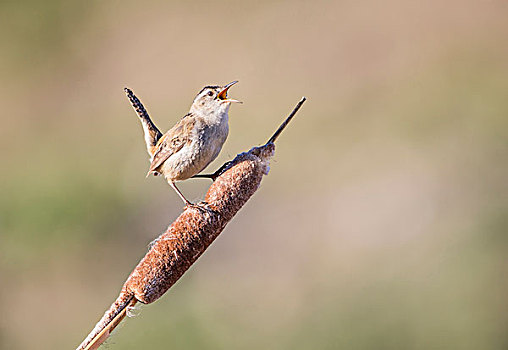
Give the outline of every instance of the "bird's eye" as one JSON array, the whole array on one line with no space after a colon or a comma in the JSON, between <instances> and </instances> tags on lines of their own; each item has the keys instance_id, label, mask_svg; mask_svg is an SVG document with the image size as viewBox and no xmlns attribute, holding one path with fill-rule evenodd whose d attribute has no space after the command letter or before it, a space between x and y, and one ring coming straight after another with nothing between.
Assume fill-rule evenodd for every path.
<instances>
[{"instance_id":1,"label":"bird's eye","mask_svg":"<svg viewBox=\"0 0 508 350\"><path fill-rule=\"evenodd\" d=\"M211 91L210 91L206 94L211 97L212 96L215 94Z\"/></svg>"}]
</instances>

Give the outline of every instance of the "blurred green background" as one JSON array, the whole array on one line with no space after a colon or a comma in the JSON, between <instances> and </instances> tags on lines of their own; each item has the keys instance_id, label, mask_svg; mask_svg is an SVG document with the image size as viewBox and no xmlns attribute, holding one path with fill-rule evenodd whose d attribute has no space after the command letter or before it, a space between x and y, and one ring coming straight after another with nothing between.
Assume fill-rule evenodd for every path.
<instances>
[{"instance_id":1,"label":"blurred green background","mask_svg":"<svg viewBox=\"0 0 508 350\"><path fill-rule=\"evenodd\" d=\"M85 1L0 1L1 151L0 200L0 349L72 349L80 343L115 298L128 274L147 250L148 244L181 212L182 202L161 178L145 178L148 162L139 121L121 89L131 87L144 103L158 126L165 132L186 112L195 94L205 85L240 81L229 94L245 102L230 110L230 135L219 158L208 168L213 170L238 153L266 140L303 94L309 100L279 140L270 173L259 190L206 253L176 285L155 304L141 307L139 316L127 320L108 341L112 349L508 349L508 44L508 3L504 1L274 1L247 2ZM210 182L191 179L181 184L182 191L193 201L202 198Z\"/></svg>"}]
</instances>

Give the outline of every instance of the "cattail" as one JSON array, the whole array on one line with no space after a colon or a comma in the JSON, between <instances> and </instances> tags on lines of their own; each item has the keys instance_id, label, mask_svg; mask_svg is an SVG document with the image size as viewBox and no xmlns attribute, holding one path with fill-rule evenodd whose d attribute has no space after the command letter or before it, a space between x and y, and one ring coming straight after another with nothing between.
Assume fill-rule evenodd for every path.
<instances>
[{"instance_id":1,"label":"cattail","mask_svg":"<svg viewBox=\"0 0 508 350\"><path fill-rule=\"evenodd\" d=\"M303 97L290 115L265 145L253 148L247 152L239 154L232 161L228 162L220 169L213 183L207 192L204 202L196 206L190 206L169 226L167 230L156 239L147 253L134 269L123 286L119 296L88 336L79 346L77 350L87 350L96 349L107 339L109 335L125 316L128 310L138 302L149 304L161 297L189 268L218 236L227 224L255 192L258 188L264 175L268 174L269 168L269 161L274 154L275 148L274 142L279 135L306 99Z\"/></svg>"}]
</instances>

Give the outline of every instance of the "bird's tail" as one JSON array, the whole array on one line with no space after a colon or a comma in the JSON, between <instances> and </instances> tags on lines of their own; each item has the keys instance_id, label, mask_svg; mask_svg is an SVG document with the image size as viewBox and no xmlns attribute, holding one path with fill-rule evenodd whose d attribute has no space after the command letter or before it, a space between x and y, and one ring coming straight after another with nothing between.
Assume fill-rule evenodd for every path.
<instances>
[{"instance_id":1,"label":"bird's tail","mask_svg":"<svg viewBox=\"0 0 508 350\"><path fill-rule=\"evenodd\" d=\"M136 96L128 87L124 89L132 105L140 119L144 131L145 139L146 144L148 153L152 157L156 149L157 142L163 135L151 120L146 110L141 102Z\"/></svg>"},{"instance_id":2,"label":"bird's tail","mask_svg":"<svg viewBox=\"0 0 508 350\"><path fill-rule=\"evenodd\" d=\"M76 350L95 350L105 341L114 329L123 319L126 315L129 308L133 307L137 301L132 293L122 290L122 291L116 300L106 312L86 338L77 348Z\"/></svg>"}]
</instances>

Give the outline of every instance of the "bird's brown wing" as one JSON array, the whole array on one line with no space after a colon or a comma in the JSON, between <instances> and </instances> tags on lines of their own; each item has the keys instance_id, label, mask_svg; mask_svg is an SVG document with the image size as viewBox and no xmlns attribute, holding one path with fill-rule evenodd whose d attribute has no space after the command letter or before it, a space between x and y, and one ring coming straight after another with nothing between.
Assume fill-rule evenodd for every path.
<instances>
[{"instance_id":1,"label":"bird's brown wing","mask_svg":"<svg viewBox=\"0 0 508 350\"><path fill-rule=\"evenodd\" d=\"M172 128L161 137L158 142L149 168L148 175L153 172L171 156L180 150L186 143L190 142L190 137L196 122L195 117L190 113L185 116Z\"/></svg>"}]
</instances>

